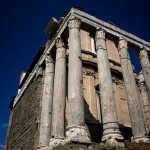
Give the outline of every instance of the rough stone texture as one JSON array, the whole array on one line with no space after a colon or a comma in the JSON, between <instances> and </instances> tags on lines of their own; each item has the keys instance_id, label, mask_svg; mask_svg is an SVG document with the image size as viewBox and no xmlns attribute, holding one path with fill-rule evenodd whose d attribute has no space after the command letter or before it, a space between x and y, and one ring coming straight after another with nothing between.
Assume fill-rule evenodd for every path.
<instances>
[{"instance_id":1,"label":"rough stone texture","mask_svg":"<svg viewBox=\"0 0 150 150\"><path fill-rule=\"evenodd\" d=\"M53 110L52 115L53 113L52 122L52 137L50 141L50 144L53 144L53 139L55 142L55 139L63 139L65 136L65 110L66 92L66 50L64 46L64 44L61 38L57 38L59 39L56 39L56 55L55 72L54 88L53 105Z\"/></svg>"},{"instance_id":2,"label":"rough stone texture","mask_svg":"<svg viewBox=\"0 0 150 150\"><path fill-rule=\"evenodd\" d=\"M127 42L122 38L120 38L119 45L119 51L121 62L121 64L123 76L125 87L126 93L129 109L131 121L133 136L132 140L136 142L144 142L149 141L148 137L147 136L144 119L142 112L141 106L136 83L135 80L131 63L129 55L127 51Z\"/></svg>"},{"instance_id":3,"label":"rough stone texture","mask_svg":"<svg viewBox=\"0 0 150 150\"><path fill-rule=\"evenodd\" d=\"M80 29L80 20L77 20L79 19L73 17L69 22L68 26L69 28L69 63L68 86L68 128L66 134L69 139L70 136L72 140L76 140L89 141L88 130L85 125L84 114L84 108L83 93L82 89L83 84L82 65L81 56ZM71 136L73 135L74 137Z\"/></svg>"},{"instance_id":4,"label":"rough stone texture","mask_svg":"<svg viewBox=\"0 0 150 150\"><path fill-rule=\"evenodd\" d=\"M96 33L96 43L97 59L98 71L99 81L99 85L102 110L103 128L103 135L102 140L104 143L108 143L114 145L123 146L123 137L120 132L119 129L117 116L115 100L115 96L114 94L110 70L108 57L106 44L105 39L105 31L101 29L98 29Z\"/></svg>"},{"instance_id":5,"label":"rough stone texture","mask_svg":"<svg viewBox=\"0 0 150 150\"><path fill-rule=\"evenodd\" d=\"M44 74L43 94L41 102L41 114L39 134L39 147L48 145L51 133L51 127L52 111L53 92L54 75L54 61L51 55L49 55L46 57L45 64L46 62Z\"/></svg>"},{"instance_id":6,"label":"rough stone texture","mask_svg":"<svg viewBox=\"0 0 150 150\"><path fill-rule=\"evenodd\" d=\"M139 87L141 99L141 103L143 107L143 110L145 118L146 126L149 132L150 132L150 102L146 88L144 80L143 74L140 74L139 77Z\"/></svg>"},{"instance_id":7,"label":"rough stone texture","mask_svg":"<svg viewBox=\"0 0 150 150\"><path fill-rule=\"evenodd\" d=\"M125 148L111 146L109 145L97 144L95 143L87 145L85 144L70 143L67 144L63 146L60 146L53 149L54 150L129 150Z\"/></svg>"},{"instance_id":8,"label":"rough stone texture","mask_svg":"<svg viewBox=\"0 0 150 150\"><path fill-rule=\"evenodd\" d=\"M140 49L140 51L139 56L142 68L142 71L144 78L147 90L149 97L150 99L150 64L147 51L144 47Z\"/></svg>"},{"instance_id":9,"label":"rough stone texture","mask_svg":"<svg viewBox=\"0 0 150 150\"><path fill-rule=\"evenodd\" d=\"M20 100L13 109L12 123L11 124L10 131L7 138L8 138L7 149L10 150L18 150L16 149L25 150L31 150L36 149L37 145L38 145L37 141L38 137L38 128L39 114L39 110L40 102L42 94L42 78L41 76L37 76L39 77L33 79L30 83L27 89L23 95Z\"/></svg>"}]
</instances>

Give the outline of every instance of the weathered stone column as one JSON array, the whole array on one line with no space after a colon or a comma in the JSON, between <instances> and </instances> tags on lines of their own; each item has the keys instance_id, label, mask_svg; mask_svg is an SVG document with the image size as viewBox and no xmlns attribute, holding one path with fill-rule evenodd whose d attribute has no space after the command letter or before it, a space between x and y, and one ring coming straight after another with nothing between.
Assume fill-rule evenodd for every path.
<instances>
[{"instance_id":1,"label":"weathered stone column","mask_svg":"<svg viewBox=\"0 0 150 150\"><path fill-rule=\"evenodd\" d=\"M52 118L52 134L51 136L50 145L52 145L56 144L61 143L65 136L65 130L64 132L65 126L65 110L66 92L66 50L64 46L64 44L61 38L57 38L56 41L56 57L55 70L54 87L53 103Z\"/></svg>"},{"instance_id":2,"label":"weathered stone column","mask_svg":"<svg viewBox=\"0 0 150 150\"><path fill-rule=\"evenodd\" d=\"M120 132L119 129L117 114L116 109L115 97L113 89L111 72L110 70L108 57L106 44L105 35L105 31L102 29L97 29L96 34L96 38L95 36L96 42L97 59L98 69L99 82L100 94L102 110L102 115L103 129L103 133L102 142L113 145L122 146L124 146L123 141L123 137Z\"/></svg>"},{"instance_id":3,"label":"weathered stone column","mask_svg":"<svg viewBox=\"0 0 150 150\"><path fill-rule=\"evenodd\" d=\"M140 50L139 57L142 68L142 72L144 77L145 82L149 97L150 97L150 63L148 57L147 51L143 46Z\"/></svg>"},{"instance_id":4,"label":"weathered stone column","mask_svg":"<svg viewBox=\"0 0 150 150\"><path fill-rule=\"evenodd\" d=\"M82 87L83 89L83 82L82 67L81 52L80 25L80 21L78 18L72 17L70 20L68 25L69 29L69 67L68 82L68 119L67 136L70 140L80 142L90 142L88 129L85 124L84 113L84 109L83 92Z\"/></svg>"},{"instance_id":5,"label":"weathered stone column","mask_svg":"<svg viewBox=\"0 0 150 150\"><path fill-rule=\"evenodd\" d=\"M52 105L53 89L54 72L54 63L53 59L51 55L47 55L45 60L46 64L46 66L44 76L43 94L43 95L41 103L41 117L40 121L39 138L39 147L44 147L48 145L49 143L50 136L51 130L51 126L52 110Z\"/></svg>"},{"instance_id":6,"label":"weathered stone column","mask_svg":"<svg viewBox=\"0 0 150 150\"><path fill-rule=\"evenodd\" d=\"M129 55L127 49L127 43L124 38L120 38L119 43L119 50L121 65L124 82L126 94L129 110L130 117L132 129L133 136L132 141L135 142L145 142L149 141L149 138L147 136L144 119L142 112L140 101L138 94L137 87L135 80L131 63Z\"/></svg>"},{"instance_id":7,"label":"weathered stone column","mask_svg":"<svg viewBox=\"0 0 150 150\"><path fill-rule=\"evenodd\" d=\"M146 122L146 125L149 132L150 132L150 103L148 95L145 84L144 79L142 72L139 74L139 83L138 81L141 97L141 98L144 110Z\"/></svg>"}]
</instances>

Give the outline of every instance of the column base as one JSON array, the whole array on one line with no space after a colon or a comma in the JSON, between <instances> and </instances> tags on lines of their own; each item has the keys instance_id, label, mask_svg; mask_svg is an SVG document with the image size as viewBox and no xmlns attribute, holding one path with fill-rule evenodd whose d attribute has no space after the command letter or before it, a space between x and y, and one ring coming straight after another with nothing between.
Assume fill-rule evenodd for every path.
<instances>
[{"instance_id":1,"label":"column base","mask_svg":"<svg viewBox=\"0 0 150 150\"><path fill-rule=\"evenodd\" d=\"M90 135L87 127L85 126L71 126L73 127L68 127L67 130L66 134L67 138L68 141L82 143L91 143Z\"/></svg>"},{"instance_id":2,"label":"column base","mask_svg":"<svg viewBox=\"0 0 150 150\"><path fill-rule=\"evenodd\" d=\"M118 132L116 132L112 133L114 132L111 133L103 134L102 141L102 143L114 146L123 147L124 147L124 139L122 135Z\"/></svg>"},{"instance_id":3,"label":"column base","mask_svg":"<svg viewBox=\"0 0 150 150\"><path fill-rule=\"evenodd\" d=\"M150 140L148 136L144 137L135 137L137 138L132 137L131 140L132 142L137 143L150 143Z\"/></svg>"},{"instance_id":4,"label":"column base","mask_svg":"<svg viewBox=\"0 0 150 150\"><path fill-rule=\"evenodd\" d=\"M66 144L67 142L65 138L51 138L49 143L50 149L53 149L54 147L58 147L57 146Z\"/></svg>"}]
</instances>

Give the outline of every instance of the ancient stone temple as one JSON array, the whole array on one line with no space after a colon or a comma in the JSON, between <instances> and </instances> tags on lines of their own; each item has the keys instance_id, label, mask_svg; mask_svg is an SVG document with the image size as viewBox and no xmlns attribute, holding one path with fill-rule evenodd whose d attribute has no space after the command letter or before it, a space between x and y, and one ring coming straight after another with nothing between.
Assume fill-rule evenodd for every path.
<instances>
[{"instance_id":1,"label":"ancient stone temple","mask_svg":"<svg viewBox=\"0 0 150 150\"><path fill-rule=\"evenodd\" d=\"M150 121L150 66L148 53L150 52L150 43L147 42L119 28L112 24L105 22L78 9L73 8L58 21L54 18L52 18L45 29L46 34L49 38L44 47L40 49L27 72L22 72L18 91L16 97L14 97L10 105L11 111L7 136L5 150L49 150L53 149L76 150L95 150L102 149L103 145L107 149L111 149L111 146L121 149L125 149L125 140L134 143L149 143ZM129 48L133 49L137 52L142 69L139 76L131 63L131 59L128 52Z\"/></svg>"}]
</instances>

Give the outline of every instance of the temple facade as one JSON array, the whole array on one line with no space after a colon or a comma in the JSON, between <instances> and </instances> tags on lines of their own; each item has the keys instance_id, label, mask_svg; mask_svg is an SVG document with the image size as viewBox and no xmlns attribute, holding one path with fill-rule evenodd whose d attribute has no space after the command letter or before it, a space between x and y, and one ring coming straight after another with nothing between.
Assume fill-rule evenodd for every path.
<instances>
[{"instance_id":1,"label":"temple facade","mask_svg":"<svg viewBox=\"0 0 150 150\"><path fill-rule=\"evenodd\" d=\"M91 143L95 143L120 147L125 147L125 140L135 143L150 143L149 135L150 129L150 64L149 60L150 44L147 42L119 28L112 24L105 22L78 9L73 8L59 20L52 18L45 29L46 34L49 38L46 43L39 51L27 72L22 72L19 86L17 94L13 99L10 105L11 111L6 142L5 150L49 150L71 143L79 143L90 147ZM129 48L133 49L138 53L140 62L142 69L138 76L133 66L128 52Z\"/></svg>"}]
</instances>

